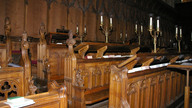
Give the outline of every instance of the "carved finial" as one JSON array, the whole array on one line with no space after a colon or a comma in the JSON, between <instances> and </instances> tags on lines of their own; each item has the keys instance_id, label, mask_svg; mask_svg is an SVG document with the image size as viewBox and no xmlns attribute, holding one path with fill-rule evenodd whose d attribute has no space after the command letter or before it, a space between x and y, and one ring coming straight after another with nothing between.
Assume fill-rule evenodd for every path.
<instances>
[{"instance_id":1,"label":"carved finial","mask_svg":"<svg viewBox=\"0 0 192 108\"><path fill-rule=\"evenodd\" d=\"M27 41L27 32L25 30L22 35L22 41Z\"/></svg>"},{"instance_id":2,"label":"carved finial","mask_svg":"<svg viewBox=\"0 0 192 108\"><path fill-rule=\"evenodd\" d=\"M73 39L73 35L72 31L69 31L69 35L68 33L69 37L69 40L68 38L66 42L68 46L73 45L77 42L75 41L77 40Z\"/></svg>"},{"instance_id":3,"label":"carved finial","mask_svg":"<svg viewBox=\"0 0 192 108\"><path fill-rule=\"evenodd\" d=\"M4 31L5 29L5 36L8 36L11 31L11 29L9 17L6 17L5 20Z\"/></svg>"},{"instance_id":4,"label":"carved finial","mask_svg":"<svg viewBox=\"0 0 192 108\"><path fill-rule=\"evenodd\" d=\"M35 93L35 92L37 89L37 88L34 84L34 80L32 80L33 78L32 76L31 79L29 81L29 87L30 95L36 94Z\"/></svg>"},{"instance_id":5,"label":"carved finial","mask_svg":"<svg viewBox=\"0 0 192 108\"><path fill-rule=\"evenodd\" d=\"M29 47L29 45L27 41L27 32L25 30L24 33L22 35L22 44L25 49L28 49Z\"/></svg>"},{"instance_id":6,"label":"carved finial","mask_svg":"<svg viewBox=\"0 0 192 108\"><path fill-rule=\"evenodd\" d=\"M84 85L84 81L81 75L81 70L77 69L79 70L76 70L75 84L76 86L83 87Z\"/></svg>"},{"instance_id":7,"label":"carved finial","mask_svg":"<svg viewBox=\"0 0 192 108\"><path fill-rule=\"evenodd\" d=\"M39 32L41 36L41 38L45 38L42 36L44 36L46 32L45 29L45 24L43 23L41 23Z\"/></svg>"}]
</instances>

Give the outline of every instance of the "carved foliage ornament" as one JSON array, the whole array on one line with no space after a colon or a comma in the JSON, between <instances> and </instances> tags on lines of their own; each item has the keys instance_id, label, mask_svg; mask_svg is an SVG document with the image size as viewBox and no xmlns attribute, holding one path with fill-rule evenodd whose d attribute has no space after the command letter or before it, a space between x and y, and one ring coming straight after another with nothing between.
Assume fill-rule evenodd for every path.
<instances>
[{"instance_id":1,"label":"carved foliage ornament","mask_svg":"<svg viewBox=\"0 0 192 108\"><path fill-rule=\"evenodd\" d=\"M5 36L9 36L9 35L11 31L10 21L9 17L6 17L5 20L4 30L5 32Z\"/></svg>"},{"instance_id":2,"label":"carved foliage ornament","mask_svg":"<svg viewBox=\"0 0 192 108\"><path fill-rule=\"evenodd\" d=\"M137 84L135 83L130 83L132 84L128 84L126 91L127 89L127 95L129 95L133 94L137 92Z\"/></svg>"},{"instance_id":3,"label":"carved foliage ornament","mask_svg":"<svg viewBox=\"0 0 192 108\"><path fill-rule=\"evenodd\" d=\"M45 38L46 31L45 28L45 24L43 23L41 23L39 33L41 36L40 38L43 39Z\"/></svg>"},{"instance_id":4,"label":"carved foliage ornament","mask_svg":"<svg viewBox=\"0 0 192 108\"><path fill-rule=\"evenodd\" d=\"M73 39L73 35L72 31L69 31L69 40L68 38L66 42L68 46L73 45L77 42L75 41L77 40Z\"/></svg>"},{"instance_id":5,"label":"carved foliage ornament","mask_svg":"<svg viewBox=\"0 0 192 108\"><path fill-rule=\"evenodd\" d=\"M83 87L84 85L84 81L81 75L82 70L78 69L77 71L76 69L76 73L75 78L76 76L75 81L75 86Z\"/></svg>"}]
</instances>

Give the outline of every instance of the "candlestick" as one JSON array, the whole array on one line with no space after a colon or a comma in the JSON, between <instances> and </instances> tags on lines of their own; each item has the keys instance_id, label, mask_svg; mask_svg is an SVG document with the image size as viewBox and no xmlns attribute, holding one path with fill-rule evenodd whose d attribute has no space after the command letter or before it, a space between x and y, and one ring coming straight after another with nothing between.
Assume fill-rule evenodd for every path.
<instances>
[{"instance_id":1,"label":"candlestick","mask_svg":"<svg viewBox=\"0 0 192 108\"><path fill-rule=\"evenodd\" d=\"M79 32L79 28L77 24L76 29L76 33L77 37L81 38L80 39L80 42L83 42L83 39L86 37L87 33L87 29L85 24L84 29L84 31L81 35Z\"/></svg>"},{"instance_id":2,"label":"candlestick","mask_svg":"<svg viewBox=\"0 0 192 108\"><path fill-rule=\"evenodd\" d=\"M141 23L141 33L143 33L143 25Z\"/></svg>"},{"instance_id":3,"label":"candlestick","mask_svg":"<svg viewBox=\"0 0 192 108\"><path fill-rule=\"evenodd\" d=\"M149 27L150 25L149 30L150 34L153 38L154 50L153 52L156 53L157 51L156 52L157 39L160 33L159 22L159 17L157 17L157 29L155 29L157 30L153 29L152 24L152 16L150 13L150 23Z\"/></svg>"},{"instance_id":4,"label":"candlestick","mask_svg":"<svg viewBox=\"0 0 192 108\"><path fill-rule=\"evenodd\" d=\"M150 16L150 28L148 29L152 30L153 29L152 22L152 16Z\"/></svg>"},{"instance_id":5,"label":"candlestick","mask_svg":"<svg viewBox=\"0 0 192 108\"><path fill-rule=\"evenodd\" d=\"M181 48L180 44L182 39L182 28L180 26L180 30L178 30L178 26L176 24L175 28L176 27L175 37L178 42L178 52L181 53ZM180 36L177 35L180 34Z\"/></svg>"},{"instance_id":6,"label":"candlestick","mask_svg":"<svg viewBox=\"0 0 192 108\"><path fill-rule=\"evenodd\" d=\"M103 16L101 14L101 22L100 26L103 26Z\"/></svg>"},{"instance_id":7,"label":"candlestick","mask_svg":"<svg viewBox=\"0 0 192 108\"><path fill-rule=\"evenodd\" d=\"M86 33L87 32L86 25L85 25L84 29L84 33Z\"/></svg>"},{"instance_id":8,"label":"candlestick","mask_svg":"<svg viewBox=\"0 0 192 108\"><path fill-rule=\"evenodd\" d=\"M138 23L136 23L135 26L135 33L137 37L138 35L138 44L141 45L141 39L140 39L143 33L143 27L141 23L140 27L140 31L138 28Z\"/></svg>"},{"instance_id":9,"label":"candlestick","mask_svg":"<svg viewBox=\"0 0 192 108\"><path fill-rule=\"evenodd\" d=\"M157 32L161 31L160 30L159 17L157 17Z\"/></svg>"},{"instance_id":10,"label":"candlestick","mask_svg":"<svg viewBox=\"0 0 192 108\"><path fill-rule=\"evenodd\" d=\"M101 32L105 37L105 42L108 43L108 37L112 34L113 30L112 23L112 17L110 17L109 22L109 26L105 26L104 28L103 20L103 16L101 14L101 20L100 29L99 29Z\"/></svg>"},{"instance_id":11,"label":"candlestick","mask_svg":"<svg viewBox=\"0 0 192 108\"><path fill-rule=\"evenodd\" d=\"M135 33L137 33L137 22L135 25Z\"/></svg>"},{"instance_id":12,"label":"candlestick","mask_svg":"<svg viewBox=\"0 0 192 108\"><path fill-rule=\"evenodd\" d=\"M120 34L120 39L122 39L122 31Z\"/></svg>"},{"instance_id":13,"label":"candlestick","mask_svg":"<svg viewBox=\"0 0 192 108\"><path fill-rule=\"evenodd\" d=\"M112 16L110 19L110 27L112 27Z\"/></svg>"},{"instance_id":14,"label":"candlestick","mask_svg":"<svg viewBox=\"0 0 192 108\"><path fill-rule=\"evenodd\" d=\"M78 34L79 33L78 24L76 27L76 34Z\"/></svg>"},{"instance_id":15,"label":"candlestick","mask_svg":"<svg viewBox=\"0 0 192 108\"><path fill-rule=\"evenodd\" d=\"M178 32L178 26L176 24L175 28L176 26L176 29L175 36L177 40Z\"/></svg>"},{"instance_id":16,"label":"candlestick","mask_svg":"<svg viewBox=\"0 0 192 108\"><path fill-rule=\"evenodd\" d=\"M182 37L182 28L180 28L180 37Z\"/></svg>"}]
</instances>

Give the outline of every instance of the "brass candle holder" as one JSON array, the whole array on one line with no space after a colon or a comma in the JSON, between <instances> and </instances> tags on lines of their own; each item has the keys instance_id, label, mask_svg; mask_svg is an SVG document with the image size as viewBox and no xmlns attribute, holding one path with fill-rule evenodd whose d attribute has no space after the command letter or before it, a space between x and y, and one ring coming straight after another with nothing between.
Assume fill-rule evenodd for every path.
<instances>
[{"instance_id":1,"label":"brass candle holder","mask_svg":"<svg viewBox=\"0 0 192 108\"><path fill-rule=\"evenodd\" d=\"M123 32L120 32L120 37L119 37L123 44L124 44L125 41L123 39Z\"/></svg>"},{"instance_id":2,"label":"brass candle holder","mask_svg":"<svg viewBox=\"0 0 192 108\"><path fill-rule=\"evenodd\" d=\"M136 22L135 27L135 33L137 37L138 35L138 44L141 45L141 37L143 34L143 25L141 23L140 30L138 30L138 24Z\"/></svg>"},{"instance_id":3,"label":"brass candle holder","mask_svg":"<svg viewBox=\"0 0 192 108\"><path fill-rule=\"evenodd\" d=\"M105 43L108 43L109 41L109 37L112 33L113 31L113 27L104 26L106 27L103 26L105 25L100 25L100 29L99 29L101 32L105 37Z\"/></svg>"},{"instance_id":4,"label":"brass candle holder","mask_svg":"<svg viewBox=\"0 0 192 108\"><path fill-rule=\"evenodd\" d=\"M156 49L158 48L156 48L157 44L157 39L159 35L160 32L153 29L151 31L149 28L150 35L151 35L153 39L154 49L154 53L158 52L157 51Z\"/></svg>"},{"instance_id":5,"label":"brass candle holder","mask_svg":"<svg viewBox=\"0 0 192 108\"><path fill-rule=\"evenodd\" d=\"M152 16L152 14L150 14L150 23L149 30L150 34L152 37L153 38L154 50L154 51L152 52L157 53L157 39L160 33L159 22L159 18L161 17L157 17L157 28L155 29L153 29Z\"/></svg>"},{"instance_id":6,"label":"brass candle holder","mask_svg":"<svg viewBox=\"0 0 192 108\"><path fill-rule=\"evenodd\" d=\"M99 29L101 32L105 37L105 43L108 43L109 41L109 37L112 33L113 32L112 21L112 17L110 17L110 23L108 27L106 24L106 27L103 23L103 15L101 15L101 18L100 29Z\"/></svg>"},{"instance_id":7,"label":"brass candle holder","mask_svg":"<svg viewBox=\"0 0 192 108\"><path fill-rule=\"evenodd\" d=\"M85 37L87 36L87 31L86 26L85 24L84 31L82 34L79 34L79 29L77 24L76 31L77 38L78 36L80 39L81 44L83 42Z\"/></svg>"},{"instance_id":8,"label":"brass candle holder","mask_svg":"<svg viewBox=\"0 0 192 108\"><path fill-rule=\"evenodd\" d=\"M176 24L176 30L175 37L178 43L178 53L181 53L181 45L180 45L182 38L182 28L180 26L180 30L178 30L178 26ZM180 36L177 35L180 34Z\"/></svg>"}]
</instances>

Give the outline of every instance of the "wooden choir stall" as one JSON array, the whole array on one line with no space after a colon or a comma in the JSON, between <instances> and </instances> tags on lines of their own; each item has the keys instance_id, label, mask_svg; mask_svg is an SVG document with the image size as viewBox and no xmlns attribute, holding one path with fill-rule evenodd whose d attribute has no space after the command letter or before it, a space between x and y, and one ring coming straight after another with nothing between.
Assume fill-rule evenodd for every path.
<instances>
[{"instance_id":1,"label":"wooden choir stall","mask_svg":"<svg viewBox=\"0 0 192 108\"><path fill-rule=\"evenodd\" d=\"M31 64L29 60L28 53L28 51L27 51L29 47L27 40L27 36L26 32L23 33L22 42L22 58L24 63L23 66L16 65L11 63L8 63L8 60L2 60L0 66L1 66L0 71L0 86L1 100L6 99L9 97L18 96L25 96L31 94L35 94L36 88L33 83L33 81L31 75ZM2 53L0 53L5 55L1 55L1 58L8 58L6 55L7 52L6 47L9 47L5 44L2 44L1 47Z\"/></svg>"},{"instance_id":2,"label":"wooden choir stall","mask_svg":"<svg viewBox=\"0 0 192 108\"><path fill-rule=\"evenodd\" d=\"M148 65L137 67L142 56L138 54L136 58L128 61L124 66L115 65L111 66L110 84L109 103L109 107L112 108L122 107L127 108L156 108L175 107L177 107L173 105L184 95L185 79L185 74L172 70L167 69L167 65L177 62L185 62L190 60L188 55L187 54L181 55L183 54L174 54L168 53L170 54L151 54L146 57L151 57L154 59ZM130 68L130 67L135 67L131 69Z\"/></svg>"},{"instance_id":3,"label":"wooden choir stall","mask_svg":"<svg viewBox=\"0 0 192 108\"><path fill-rule=\"evenodd\" d=\"M41 39L38 48L39 53L38 54L39 58L38 59L38 66L42 68L38 68L38 76L48 81L48 83L54 80L61 84L65 84L67 88L69 106L74 107L84 107L88 104L93 104L103 100L108 99L109 86L110 70L110 65L117 64L128 58L130 54L134 54L140 49L135 46L130 47L128 44L103 43L89 42L83 42L77 45L76 42L73 38L72 32L70 32L68 37L67 35L68 40L66 40L66 33L51 33L46 36L46 40L47 40L45 44L41 44ZM65 41L60 41L61 35L63 39ZM45 38L41 38L45 40ZM45 52L42 51L47 51Z\"/></svg>"},{"instance_id":4,"label":"wooden choir stall","mask_svg":"<svg viewBox=\"0 0 192 108\"><path fill-rule=\"evenodd\" d=\"M114 107L128 103L129 103L130 107L150 108L159 107L166 107L170 105L183 95L183 91L185 75L172 71L168 70L166 67L168 64L173 63L177 60L188 59L186 54L173 53L169 53L164 50L157 53L151 53L151 50L143 47L139 47L135 45L111 43L83 42L77 45L76 42L73 38L73 35L70 31L68 40L64 39L61 44L55 44L61 42L52 42L54 38L49 35L47 39L47 47L45 51L46 58L39 58L43 61L42 65L44 77L48 82L48 86L51 81L55 80L61 84L66 85L67 89L68 99L68 103L69 107L86 107L86 105L90 105L107 99L109 98L109 106ZM176 92L173 88L177 88ZM127 95L121 94L123 93L127 93ZM131 73L124 74L128 72ZM160 64L160 67L157 65ZM52 50L49 48L53 48ZM168 86L169 88L165 87Z\"/></svg>"},{"instance_id":5,"label":"wooden choir stall","mask_svg":"<svg viewBox=\"0 0 192 108\"><path fill-rule=\"evenodd\" d=\"M27 40L27 34L25 31L22 36L21 48L22 60L22 66L15 64L11 63L11 53L9 56L9 51L13 51L10 49L11 43L6 41L1 43L0 46L0 107L5 108L9 108L11 107L3 102L7 102L6 98L7 99L11 97L21 96L28 99L32 99L35 103L25 107L31 107L38 108L36 107L43 108L50 108L54 107L59 108L67 108L67 93L66 95L67 90L65 86L63 85L58 85L57 82L53 81L49 84L49 91L44 93L37 94L34 92L38 89L37 88L34 84L34 80L32 80L31 69L31 62L29 58L28 50L29 48L29 44ZM7 41L10 38L6 38Z\"/></svg>"}]
</instances>

